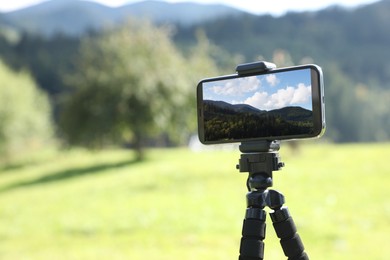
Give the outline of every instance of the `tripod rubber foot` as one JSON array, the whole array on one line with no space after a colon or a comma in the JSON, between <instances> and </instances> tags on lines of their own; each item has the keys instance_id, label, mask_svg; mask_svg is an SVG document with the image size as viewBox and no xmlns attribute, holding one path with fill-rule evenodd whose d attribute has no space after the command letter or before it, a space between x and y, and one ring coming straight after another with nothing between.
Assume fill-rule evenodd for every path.
<instances>
[{"instance_id":1,"label":"tripod rubber foot","mask_svg":"<svg viewBox=\"0 0 390 260\"><path fill-rule=\"evenodd\" d=\"M254 257L240 256L239 255L239 260L263 260L263 258Z\"/></svg>"},{"instance_id":2,"label":"tripod rubber foot","mask_svg":"<svg viewBox=\"0 0 390 260\"><path fill-rule=\"evenodd\" d=\"M302 255L290 258L287 259L289 260L309 260L309 259L308 255L304 252L303 251Z\"/></svg>"}]
</instances>

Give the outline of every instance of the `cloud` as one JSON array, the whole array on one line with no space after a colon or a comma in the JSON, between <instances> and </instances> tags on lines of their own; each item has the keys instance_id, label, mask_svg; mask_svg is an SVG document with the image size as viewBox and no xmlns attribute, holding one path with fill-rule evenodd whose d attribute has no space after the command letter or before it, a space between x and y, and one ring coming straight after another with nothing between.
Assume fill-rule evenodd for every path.
<instances>
[{"instance_id":1,"label":"cloud","mask_svg":"<svg viewBox=\"0 0 390 260\"><path fill-rule=\"evenodd\" d=\"M244 94L247 93L255 91L261 86L261 84L260 80L256 77L248 77L244 78L239 78L235 80L228 80L222 81L220 85L212 86L212 90L215 94L229 96L239 96Z\"/></svg>"},{"instance_id":2,"label":"cloud","mask_svg":"<svg viewBox=\"0 0 390 260\"><path fill-rule=\"evenodd\" d=\"M242 103L247 104L260 109L265 110L267 106L269 106L270 100L271 102L269 94L266 92L256 92L254 95L246 99L246 100Z\"/></svg>"},{"instance_id":3,"label":"cloud","mask_svg":"<svg viewBox=\"0 0 390 260\"><path fill-rule=\"evenodd\" d=\"M280 81L276 76L275 74L270 74L266 76L266 80L272 87L277 85Z\"/></svg>"},{"instance_id":4,"label":"cloud","mask_svg":"<svg viewBox=\"0 0 390 260\"><path fill-rule=\"evenodd\" d=\"M307 102L311 100L311 86L306 86L302 83L301 82L295 90L293 98L291 102L291 104L296 104L303 103Z\"/></svg>"},{"instance_id":5,"label":"cloud","mask_svg":"<svg viewBox=\"0 0 390 260\"><path fill-rule=\"evenodd\" d=\"M275 94L270 95L266 92L257 92L252 96L246 99L243 103L247 104L262 110L268 110L277 109L289 106L300 105L302 106L306 103L311 101L311 86L306 86L300 82L296 88L289 86L283 89L279 89Z\"/></svg>"}]
</instances>

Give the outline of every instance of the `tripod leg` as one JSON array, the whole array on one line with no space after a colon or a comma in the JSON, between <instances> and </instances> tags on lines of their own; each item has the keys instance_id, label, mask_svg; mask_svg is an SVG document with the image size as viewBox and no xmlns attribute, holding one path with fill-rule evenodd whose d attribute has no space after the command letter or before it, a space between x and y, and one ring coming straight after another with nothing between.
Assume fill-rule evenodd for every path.
<instances>
[{"instance_id":1,"label":"tripod leg","mask_svg":"<svg viewBox=\"0 0 390 260\"><path fill-rule=\"evenodd\" d=\"M309 259L307 255L304 251L304 247L296 228L295 224L286 206L278 209L274 209L274 212L270 213L274 228L279 239L284 252L285 256L287 256L289 260L307 260Z\"/></svg>"},{"instance_id":2,"label":"tripod leg","mask_svg":"<svg viewBox=\"0 0 390 260\"><path fill-rule=\"evenodd\" d=\"M266 227L265 221L266 217L266 212L261 208L247 208L246 215L243 224L242 235L240 247L240 253L239 260L263 260L264 256L264 243L263 241L265 237Z\"/></svg>"},{"instance_id":3,"label":"tripod leg","mask_svg":"<svg viewBox=\"0 0 390 260\"><path fill-rule=\"evenodd\" d=\"M247 198L247 207L244 222L242 228L242 235L240 247L240 255L239 260L264 260L264 243L263 241L265 237L265 220L267 215L264 209L265 205L265 195L264 190L249 191L246 196Z\"/></svg>"}]
</instances>

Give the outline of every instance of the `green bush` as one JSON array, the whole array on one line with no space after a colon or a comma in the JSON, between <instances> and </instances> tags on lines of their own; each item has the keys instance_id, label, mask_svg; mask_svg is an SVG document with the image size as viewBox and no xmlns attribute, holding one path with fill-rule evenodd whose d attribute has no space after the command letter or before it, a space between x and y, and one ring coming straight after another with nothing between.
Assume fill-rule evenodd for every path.
<instances>
[{"instance_id":1,"label":"green bush","mask_svg":"<svg viewBox=\"0 0 390 260\"><path fill-rule=\"evenodd\" d=\"M52 136L51 113L51 108L47 96L40 90L39 90L29 74L25 72L15 72L8 68L4 63L0 61L0 155L3 161L8 160L23 152L40 147Z\"/></svg>"}]
</instances>

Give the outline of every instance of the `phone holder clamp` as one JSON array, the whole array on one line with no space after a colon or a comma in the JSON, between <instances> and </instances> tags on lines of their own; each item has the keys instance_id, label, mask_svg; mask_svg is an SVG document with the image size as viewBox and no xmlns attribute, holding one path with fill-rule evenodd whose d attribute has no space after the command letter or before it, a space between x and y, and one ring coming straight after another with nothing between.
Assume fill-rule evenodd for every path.
<instances>
[{"instance_id":1,"label":"phone holder clamp","mask_svg":"<svg viewBox=\"0 0 390 260\"><path fill-rule=\"evenodd\" d=\"M265 72L272 70L276 68L276 66L274 63L263 61L260 61L256 62L241 64L236 67L236 71L239 75L243 76L244 75L249 75L254 73Z\"/></svg>"}]
</instances>

